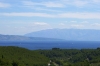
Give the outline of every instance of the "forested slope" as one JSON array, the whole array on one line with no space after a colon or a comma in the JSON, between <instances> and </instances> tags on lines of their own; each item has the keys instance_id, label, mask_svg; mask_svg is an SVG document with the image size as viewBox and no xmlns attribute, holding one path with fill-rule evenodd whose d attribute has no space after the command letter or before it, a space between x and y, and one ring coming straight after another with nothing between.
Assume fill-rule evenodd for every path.
<instances>
[{"instance_id":1,"label":"forested slope","mask_svg":"<svg viewBox=\"0 0 100 66\"><path fill-rule=\"evenodd\" d=\"M45 55L45 56L50 58L52 62L58 64L60 66L100 66L100 48L94 49L79 49L81 50L77 49L64 49L54 48L51 50L38 50L38 52L44 55Z\"/></svg>"},{"instance_id":2,"label":"forested slope","mask_svg":"<svg viewBox=\"0 0 100 66\"><path fill-rule=\"evenodd\" d=\"M49 61L49 59L42 55L34 51L28 50L23 48L15 47L11 47L13 46L9 47L0 47L0 66L47 66L47 65Z\"/></svg>"},{"instance_id":3,"label":"forested slope","mask_svg":"<svg viewBox=\"0 0 100 66\"><path fill-rule=\"evenodd\" d=\"M51 50L29 50L24 48L9 46L10 47L5 46L1 46L0 49L0 66L48 66L48 63L52 64L49 66L100 66L100 48L94 49L64 49L54 48ZM51 59L51 63L50 61Z\"/></svg>"}]
</instances>

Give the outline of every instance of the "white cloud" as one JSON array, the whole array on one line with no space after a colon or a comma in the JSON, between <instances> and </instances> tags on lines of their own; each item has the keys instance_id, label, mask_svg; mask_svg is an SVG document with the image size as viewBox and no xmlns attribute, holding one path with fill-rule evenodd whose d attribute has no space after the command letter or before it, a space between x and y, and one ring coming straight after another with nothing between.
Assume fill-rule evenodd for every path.
<instances>
[{"instance_id":1,"label":"white cloud","mask_svg":"<svg viewBox=\"0 0 100 66\"><path fill-rule=\"evenodd\" d=\"M84 25L78 24L74 24L70 26L76 28L80 28L84 27Z\"/></svg>"},{"instance_id":2,"label":"white cloud","mask_svg":"<svg viewBox=\"0 0 100 66\"><path fill-rule=\"evenodd\" d=\"M0 13L0 15L7 16L15 16L28 17L35 17L33 16L38 17L54 17L56 16L44 13L34 13L30 12L24 13L18 13L14 12L16 13Z\"/></svg>"},{"instance_id":3,"label":"white cloud","mask_svg":"<svg viewBox=\"0 0 100 66\"><path fill-rule=\"evenodd\" d=\"M88 3L88 1L83 0L85 1L81 0L73 0L73 2L69 4L72 5L73 5L77 7L82 7L87 5Z\"/></svg>"},{"instance_id":4,"label":"white cloud","mask_svg":"<svg viewBox=\"0 0 100 66\"><path fill-rule=\"evenodd\" d=\"M61 13L63 14L58 14L59 18L72 18L85 19L100 19L100 13Z\"/></svg>"},{"instance_id":5,"label":"white cloud","mask_svg":"<svg viewBox=\"0 0 100 66\"><path fill-rule=\"evenodd\" d=\"M72 23L76 23L78 21L71 21Z\"/></svg>"},{"instance_id":6,"label":"white cloud","mask_svg":"<svg viewBox=\"0 0 100 66\"><path fill-rule=\"evenodd\" d=\"M58 24L61 26L65 26L65 24L63 23Z\"/></svg>"},{"instance_id":7,"label":"white cloud","mask_svg":"<svg viewBox=\"0 0 100 66\"><path fill-rule=\"evenodd\" d=\"M55 14L51 14L47 13L49 14L45 13L34 13L30 12L22 13L24 12L20 13L15 13L17 12L13 13L0 13L0 16L15 16L28 17L39 17L52 18L71 18L84 19L100 19L100 13L87 13L89 12L85 13L80 13L82 12L78 13L73 13L69 12L71 13L65 13Z\"/></svg>"},{"instance_id":8,"label":"white cloud","mask_svg":"<svg viewBox=\"0 0 100 66\"><path fill-rule=\"evenodd\" d=\"M45 22L36 22L32 21L31 23L31 21L27 22L21 21L13 21L15 22L11 21L13 22L3 22L1 23L0 21L0 25L1 25L3 26L0 26L0 28L1 31L0 32L2 34L10 34L14 35L12 34L19 35L24 35L24 34L36 31L38 31L47 29L51 29L52 28L50 24ZM17 30L13 32L12 33L13 30ZM5 29L3 30L1 30L1 29ZM5 24L2 24L3 23ZM7 25L6 26L6 24L7 24Z\"/></svg>"},{"instance_id":9,"label":"white cloud","mask_svg":"<svg viewBox=\"0 0 100 66\"><path fill-rule=\"evenodd\" d=\"M86 27L83 28L92 29L99 29L100 31L100 23L91 23L93 24L89 23Z\"/></svg>"},{"instance_id":10,"label":"white cloud","mask_svg":"<svg viewBox=\"0 0 100 66\"><path fill-rule=\"evenodd\" d=\"M100 3L100 0L91 0L95 3Z\"/></svg>"},{"instance_id":11,"label":"white cloud","mask_svg":"<svg viewBox=\"0 0 100 66\"><path fill-rule=\"evenodd\" d=\"M78 7L89 5L94 3L97 4L95 3L100 3L100 0L58 0L50 1L46 0L48 1L35 2L33 1L22 1L23 5L31 6L36 5L34 6L39 6L52 7L64 7L70 5Z\"/></svg>"},{"instance_id":12,"label":"white cloud","mask_svg":"<svg viewBox=\"0 0 100 66\"><path fill-rule=\"evenodd\" d=\"M12 6L10 4L6 3L4 3L0 2L0 8L6 8Z\"/></svg>"},{"instance_id":13,"label":"white cloud","mask_svg":"<svg viewBox=\"0 0 100 66\"><path fill-rule=\"evenodd\" d=\"M50 1L48 2L42 2L38 3L38 2L26 1L22 1L23 5L27 6L31 6L29 7L34 6L39 6L52 7L64 7L64 4L57 2Z\"/></svg>"},{"instance_id":14,"label":"white cloud","mask_svg":"<svg viewBox=\"0 0 100 66\"><path fill-rule=\"evenodd\" d=\"M95 23L93 24L90 25L93 26L100 27L100 23Z\"/></svg>"},{"instance_id":15,"label":"white cloud","mask_svg":"<svg viewBox=\"0 0 100 66\"><path fill-rule=\"evenodd\" d=\"M56 1L66 6L67 7L72 6L77 7L81 8L79 7L83 7L89 5L91 1L89 0L58 0L60 1Z\"/></svg>"},{"instance_id":16,"label":"white cloud","mask_svg":"<svg viewBox=\"0 0 100 66\"><path fill-rule=\"evenodd\" d=\"M65 5L61 3L55 2L45 2L40 5L43 5L47 7L65 7Z\"/></svg>"},{"instance_id":17,"label":"white cloud","mask_svg":"<svg viewBox=\"0 0 100 66\"><path fill-rule=\"evenodd\" d=\"M32 8L34 7L29 7L29 8L39 11L44 11L55 12L63 12L60 10L56 10L47 8L37 7Z\"/></svg>"},{"instance_id":18,"label":"white cloud","mask_svg":"<svg viewBox=\"0 0 100 66\"><path fill-rule=\"evenodd\" d=\"M57 11L62 11L62 10L59 10L61 9L56 10L56 8L65 8L65 10L63 10L63 11L68 11L66 9L68 8L69 10L70 6L72 8L78 7L76 8L92 8L90 7L96 8L94 7L98 8L97 7L99 8L100 2L100 0L55 0L49 1L51 0L47 1L49 0L44 1L40 1L38 2L34 1L30 1L26 0L27 1L22 1L22 5L25 7L29 8L40 11L40 10L47 11L52 11L50 12L54 11L52 8L55 8L55 13ZM80 10L79 9L79 11L80 11Z\"/></svg>"},{"instance_id":19,"label":"white cloud","mask_svg":"<svg viewBox=\"0 0 100 66\"><path fill-rule=\"evenodd\" d=\"M90 22L86 21L83 21L80 23L84 24L88 24Z\"/></svg>"},{"instance_id":20,"label":"white cloud","mask_svg":"<svg viewBox=\"0 0 100 66\"><path fill-rule=\"evenodd\" d=\"M60 7L64 5L59 6L61 5L59 3L58 5L52 2L40 2L40 3L29 1L22 1L22 2L24 6L23 7L31 8L32 9L39 11L44 11L57 12L62 12L59 10L60 11L48 8L44 8L47 7ZM44 7L43 8L43 6L44 6Z\"/></svg>"},{"instance_id":21,"label":"white cloud","mask_svg":"<svg viewBox=\"0 0 100 66\"><path fill-rule=\"evenodd\" d=\"M43 30L52 28L51 25L45 22L30 22L29 24L28 22L25 28L27 29L23 29L27 32L25 33L30 32L31 32Z\"/></svg>"},{"instance_id":22,"label":"white cloud","mask_svg":"<svg viewBox=\"0 0 100 66\"><path fill-rule=\"evenodd\" d=\"M44 22L34 22L33 25L38 26L47 26L50 25Z\"/></svg>"},{"instance_id":23,"label":"white cloud","mask_svg":"<svg viewBox=\"0 0 100 66\"><path fill-rule=\"evenodd\" d=\"M64 7L68 7L66 6L70 5L78 7L87 6L85 5L89 4L90 1L83 0L85 1L81 0L56 0L54 1L45 1L44 3L44 1L37 3L39 2L27 1L22 1L23 5L32 6L39 6L52 7L60 7L58 8Z\"/></svg>"},{"instance_id":24,"label":"white cloud","mask_svg":"<svg viewBox=\"0 0 100 66\"><path fill-rule=\"evenodd\" d=\"M23 5L30 6L32 6L36 4L30 1L22 1Z\"/></svg>"},{"instance_id":25,"label":"white cloud","mask_svg":"<svg viewBox=\"0 0 100 66\"><path fill-rule=\"evenodd\" d=\"M66 28L71 29L69 28L80 29L84 29L85 25L85 24L74 23L76 24L71 23L67 24L68 23L64 24L66 23L60 23L58 27L59 28Z\"/></svg>"}]
</instances>

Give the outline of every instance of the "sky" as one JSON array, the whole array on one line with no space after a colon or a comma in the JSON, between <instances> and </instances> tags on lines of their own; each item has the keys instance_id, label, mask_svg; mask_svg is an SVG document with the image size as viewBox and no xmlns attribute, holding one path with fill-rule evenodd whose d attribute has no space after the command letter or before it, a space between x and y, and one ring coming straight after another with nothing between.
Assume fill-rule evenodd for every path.
<instances>
[{"instance_id":1,"label":"sky","mask_svg":"<svg viewBox=\"0 0 100 66\"><path fill-rule=\"evenodd\" d=\"M23 35L32 32L48 29L93 29L100 30L100 0L0 0L0 34L11 35Z\"/></svg>"}]
</instances>

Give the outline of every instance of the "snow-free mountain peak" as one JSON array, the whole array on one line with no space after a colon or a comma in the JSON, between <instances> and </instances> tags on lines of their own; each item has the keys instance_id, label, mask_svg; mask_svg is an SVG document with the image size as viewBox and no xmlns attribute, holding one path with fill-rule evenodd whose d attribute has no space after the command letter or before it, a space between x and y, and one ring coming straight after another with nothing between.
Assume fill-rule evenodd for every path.
<instances>
[{"instance_id":1,"label":"snow-free mountain peak","mask_svg":"<svg viewBox=\"0 0 100 66\"><path fill-rule=\"evenodd\" d=\"M100 41L100 30L90 29L46 29L48 30L43 30L39 31L26 34L25 36L32 37L38 37L51 38L61 39L70 40L84 41Z\"/></svg>"}]
</instances>

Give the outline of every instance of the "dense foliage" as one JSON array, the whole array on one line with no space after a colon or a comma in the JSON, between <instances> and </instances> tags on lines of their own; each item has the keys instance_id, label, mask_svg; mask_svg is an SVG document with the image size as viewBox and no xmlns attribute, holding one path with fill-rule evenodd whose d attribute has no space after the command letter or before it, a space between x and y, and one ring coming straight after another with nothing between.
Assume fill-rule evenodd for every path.
<instances>
[{"instance_id":1,"label":"dense foliage","mask_svg":"<svg viewBox=\"0 0 100 66\"><path fill-rule=\"evenodd\" d=\"M51 50L30 50L18 47L15 47L11 46L7 47L1 46L0 49L0 66L48 66L48 63L50 63L50 66L100 66L100 48L94 49L64 49L54 48Z\"/></svg>"},{"instance_id":2,"label":"dense foliage","mask_svg":"<svg viewBox=\"0 0 100 66\"><path fill-rule=\"evenodd\" d=\"M38 50L38 52L46 56L47 57L49 57L54 64L58 64L58 66L100 66L100 48L94 49L80 49L82 50L74 49L64 49L54 48L51 50Z\"/></svg>"},{"instance_id":3,"label":"dense foliage","mask_svg":"<svg viewBox=\"0 0 100 66\"><path fill-rule=\"evenodd\" d=\"M49 61L49 59L42 55L34 51L28 50L23 48L15 47L9 46L11 47L2 47L4 46L0 47L0 66L47 66L47 65Z\"/></svg>"}]
</instances>

